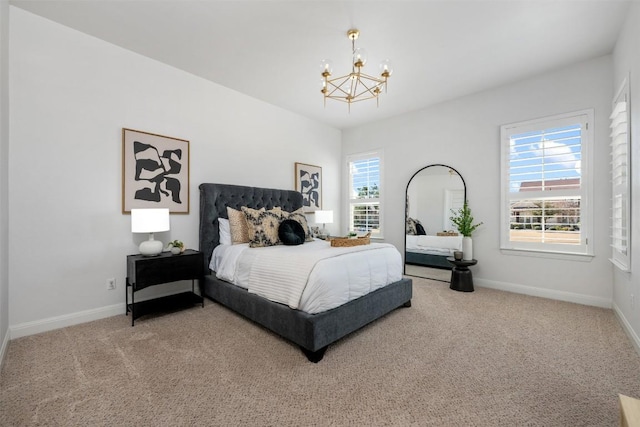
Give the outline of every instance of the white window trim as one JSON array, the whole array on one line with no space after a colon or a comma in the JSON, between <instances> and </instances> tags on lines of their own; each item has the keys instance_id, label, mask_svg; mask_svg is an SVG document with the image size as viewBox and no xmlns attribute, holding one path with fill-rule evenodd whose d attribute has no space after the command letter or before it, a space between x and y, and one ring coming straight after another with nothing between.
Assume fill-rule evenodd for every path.
<instances>
[{"instance_id":1,"label":"white window trim","mask_svg":"<svg viewBox=\"0 0 640 427\"><path fill-rule=\"evenodd\" d=\"M612 101L611 128L611 180L612 188L611 211L611 246L612 254L610 260L620 271L631 272L631 229L632 225L631 204L631 155L629 99L629 79L625 78ZM614 176L616 169L614 162L614 156L616 148L623 147L623 154L626 158L623 167L625 176L621 183L616 183ZM627 224L625 229L616 231L615 204L616 195L626 201L625 209L621 212L620 222ZM626 240L626 246L622 248L615 245L616 235ZM620 125L613 130L614 124L618 120Z\"/></svg>"},{"instance_id":2,"label":"white window trim","mask_svg":"<svg viewBox=\"0 0 640 427\"><path fill-rule=\"evenodd\" d=\"M590 259L594 257L593 226L593 168L594 122L594 108L577 111L504 125L500 127L501 161L501 175L500 248L502 253L511 254L518 252L526 256L543 257L558 257L564 259ZM555 247L549 244L541 244L536 247L532 245L523 245L509 241L509 200L510 202L508 181L510 152L509 148L509 137L513 128L520 128L517 132L525 132L527 128L537 130L547 127L546 123L578 117L585 116L587 125L585 133L582 137L582 145L581 168L584 172L581 184L586 200L581 200L581 233L584 250L576 251L561 246Z\"/></svg>"},{"instance_id":3,"label":"white window trim","mask_svg":"<svg viewBox=\"0 0 640 427\"><path fill-rule=\"evenodd\" d=\"M350 228L350 212L351 206L350 189L351 182L350 163L356 161L367 159L373 157L379 157L380 179L378 186L380 194L378 201L380 207L379 222L379 232L376 236L372 236L372 239L384 239L384 157L384 151L380 149L360 153L352 154L346 156L345 167L346 174L345 195L346 206L345 215L347 227L348 231Z\"/></svg>"}]
</instances>

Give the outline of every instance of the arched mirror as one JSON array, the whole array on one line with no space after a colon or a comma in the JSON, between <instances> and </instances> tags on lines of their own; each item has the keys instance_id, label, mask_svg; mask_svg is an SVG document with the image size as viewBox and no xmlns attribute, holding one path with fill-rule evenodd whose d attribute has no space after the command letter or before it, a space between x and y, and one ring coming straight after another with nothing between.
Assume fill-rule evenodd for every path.
<instances>
[{"instance_id":1,"label":"arched mirror","mask_svg":"<svg viewBox=\"0 0 640 427\"><path fill-rule=\"evenodd\" d=\"M417 171L408 182L406 191L405 220L405 274L413 276L424 277L437 280L449 281L452 266L445 258L452 256L454 251L462 249L462 236L458 234L456 229L449 219L452 215L452 210L456 211L463 206L466 196L466 185L463 178L457 170L450 166L439 164L432 164Z\"/></svg>"}]
</instances>

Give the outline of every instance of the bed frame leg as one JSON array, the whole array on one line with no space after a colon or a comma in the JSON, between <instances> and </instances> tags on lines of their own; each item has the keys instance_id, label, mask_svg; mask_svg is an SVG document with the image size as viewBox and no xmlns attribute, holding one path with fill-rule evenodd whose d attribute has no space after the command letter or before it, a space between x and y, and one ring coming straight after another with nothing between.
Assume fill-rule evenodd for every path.
<instances>
[{"instance_id":1,"label":"bed frame leg","mask_svg":"<svg viewBox=\"0 0 640 427\"><path fill-rule=\"evenodd\" d=\"M323 358L328 346L326 346L316 351L311 351L302 347L300 347L302 351L308 359L310 361L314 363L316 363L320 362Z\"/></svg>"},{"instance_id":2,"label":"bed frame leg","mask_svg":"<svg viewBox=\"0 0 640 427\"><path fill-rule=\"evenodd\" d=\"M412 303L411 304L411 300L409 300L402 305L405 307L411 307Z\"/></svg>"}]
</instances>

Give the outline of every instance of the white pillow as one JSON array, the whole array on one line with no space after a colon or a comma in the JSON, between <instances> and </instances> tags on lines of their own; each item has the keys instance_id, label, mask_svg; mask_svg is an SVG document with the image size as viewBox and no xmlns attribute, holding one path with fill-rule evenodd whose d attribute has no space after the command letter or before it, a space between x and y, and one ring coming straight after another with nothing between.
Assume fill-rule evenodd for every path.
<instances>
[{"instance_id":1,"label":"white pillow","mask_svg":"<svg viewBox=\"0 0 640 427\"><path fill-rule=\"evenodd\" d=\"M222 218L218 218L219 224L219 238L220 244L225 245L231 245L232 243L231 239L230 226L229 220Z\"/></svg>"}]
</instances>

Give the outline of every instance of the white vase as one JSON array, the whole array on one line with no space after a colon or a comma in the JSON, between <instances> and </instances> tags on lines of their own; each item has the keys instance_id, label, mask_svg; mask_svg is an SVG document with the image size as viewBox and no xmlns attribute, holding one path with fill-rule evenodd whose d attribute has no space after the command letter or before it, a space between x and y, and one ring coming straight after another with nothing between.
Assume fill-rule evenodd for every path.
<instances>
[{"instance_id":1,"label":"white vase","mask_svg":"<svg viewBox=\"0 0 640 427\"><path fill-rule=\"evenodd\" d=\"M470 237L465 236L462 240L462 244L463 260L472 260L473 258L472 238Z\"/></svg>"}]
</instances>

